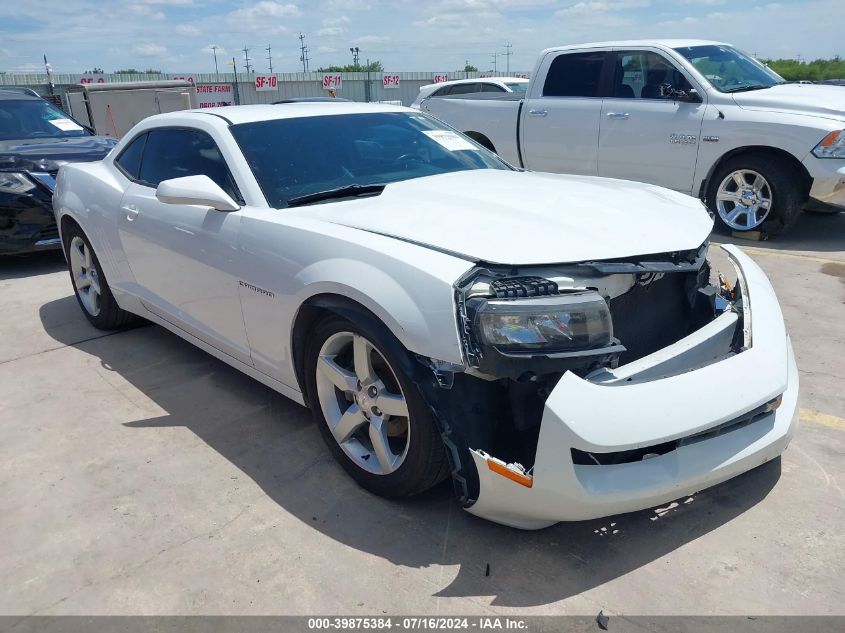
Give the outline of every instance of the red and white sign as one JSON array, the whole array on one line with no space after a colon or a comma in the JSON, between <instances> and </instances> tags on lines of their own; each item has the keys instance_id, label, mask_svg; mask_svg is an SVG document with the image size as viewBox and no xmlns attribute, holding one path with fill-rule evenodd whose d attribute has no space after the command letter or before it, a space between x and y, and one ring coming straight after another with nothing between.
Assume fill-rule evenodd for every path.
<instances>
[{"instance_id":1,"label":"red and white sign","mask_svg":"<svg viewBox=\"0 0 845 633\"><path fill-rule=\"evenodd\" d=\"M193 76L187 75L189 76L183 75L171 75L171 79L174 80L187 81L192 84L196 84Z\"/></svg>"},{"instance_id":2,"label":"red and white sign","mask_svg":"<svg viewBox=\"0 0 845 633\"><path fill-rule=\"evenodd\" d=\"M196 87L197 104L199 108L205 108L234 105L233 92L232 84L198 84Z\"/></svg>"},{"instance_id":3,"label":"red and white sign","mask_svg":"<svg viewBox=\"0 0 845 633\"><path fill-rule=\"evenodd\" d=\"M389 74L385 73L383 76L383 89L398 89L400 86L400 74Z\"/></svg>"},{"instance_id":4,"label":"red and white sign","mask_svg":"<svg viewBox=\"0 0 845 633\"><path fill-rule=\"evenodd\" d=\"M445 74L435 74L433 79L433 83L440 83L449 81L449 79L448 74L443 73Z\"/></svg>"},{"instance_id":5,"label":"red and white sign","mask_svg":"<svg viewBox=\"0 0 845 633\"><path fill-rule=\"evenodd\" d=\"M256 91L273 91L278 90L278 77L275 75L255 75L254 82Z\"/></svg>"},{"instance_id":6,"label":"red and white sign","mask_svg":"<svg viewBox=\"0 0 845 633\"><path fill-rule=\"evenodd\" d=\"M322 77L322 88L325 90L342 90L342 78L341 74L337 73L335 74L324 74Z\"/></svg>"},{"instance_id":7,"label":"red and white sign","mask_svg":"<svg viewBox=\"0 0 845 633\"><path fill-rule=\"evenodd\" d=\"M105 78L101 75L86 75L81 77L80 84L93 84L97 83L100 84L105 83Z\"/></svg>"}]
</instances>

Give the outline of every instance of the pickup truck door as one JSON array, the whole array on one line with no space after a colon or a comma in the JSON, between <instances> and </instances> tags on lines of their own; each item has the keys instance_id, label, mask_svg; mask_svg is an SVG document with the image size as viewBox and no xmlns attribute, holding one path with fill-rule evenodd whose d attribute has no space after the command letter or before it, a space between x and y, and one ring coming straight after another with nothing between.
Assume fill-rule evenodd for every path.
<instances>
[{"instance_id":1,"label":"pickup truck door","mask_svg":"<svg viewBox=\"0 0 845 633\"><path fill-rule=\"evenodd\" d=\"M122 247L137 285L135 292L151 312L240 361L252 364L242 314L235 265L239 261L238 242L241 212L222 212L203 206L162 203L156 197L156 187L162 180L191 175L206 175L219 184L236 200L240 197L225 161L211 136L201 130L184 128L161 128L148 131L137 175L121 170L121 155L115 163L130 181L122 198L117 223Z\"/></svg>"},{"instance_id":2,"label":"pickup truck door","mask_svg":"<svg viewBox=\"0 0 845 633\"><path fill-rule=\"evenodd\" d=\"M598 147L598 172L600 176L640 181L662 186L686 193L692 193L702 122L706 106L699 95L705 94L673 62L661 53L650 50L625 50L613 52L614 79L609 95L603 99ZM692 88L696 89L695 102L686 102L661 96L661 84L689 93Z\"/></svg>"},{"instance_id":3,"label":"pickup truck door","mask_svg":"<svg viewBox=\"0 0 845 633\"><path fill-rule=\"evenodd\" d=\"M520 131L523 163L526 168L537 171L590 175L598 174L598 141L602 104L601 87L606 57L612 53L603 50L593 50L585 52L550 53L540 64L537 75L537 84L531 87L523 105Z\"/></svg>"}]
</instances>

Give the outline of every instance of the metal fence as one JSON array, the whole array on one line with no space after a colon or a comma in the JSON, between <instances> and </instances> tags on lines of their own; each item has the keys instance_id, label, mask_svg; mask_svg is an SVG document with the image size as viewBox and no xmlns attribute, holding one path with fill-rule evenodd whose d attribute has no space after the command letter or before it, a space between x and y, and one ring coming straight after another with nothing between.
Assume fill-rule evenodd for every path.
<instances>
[{"instance_id":1,"label":"metal fence","mask_svg":"<svg viewBox=\"0 0 845 633\"><path fill-rule=\"evenodd\" d=\"M96 83L108 83L126 81L148 81L189 78L197 84L207 84L224 83L237 86L235 93L237 101L241 104L270 103L287 98L326 96L329 92L322 87L323 73L312 72L308 73L276 73L279 87L275 90L261 91L256 90L254 76L246 73L234 73L130 74L77 75L71 74L54 75L52 93L64 102L64 96L68 87L80 84L83 78L93 78ZM342 87L336 91L336 96L356 101L390 101L410 105L416 97L421 86L434 82L435 75L447 74L449 79L481 78L495 76L505 76L505 73L473 73L459 72L445 73L423 72L390 73L399 75L400 81L398 87L384 88L381 72L358 72L354 73L341 73ZM0 85L28 86L44 96L51 95L47 74L0 74ZM527 77L529 73L513 71L510 75Z\"/></svg>"}]
</instances>

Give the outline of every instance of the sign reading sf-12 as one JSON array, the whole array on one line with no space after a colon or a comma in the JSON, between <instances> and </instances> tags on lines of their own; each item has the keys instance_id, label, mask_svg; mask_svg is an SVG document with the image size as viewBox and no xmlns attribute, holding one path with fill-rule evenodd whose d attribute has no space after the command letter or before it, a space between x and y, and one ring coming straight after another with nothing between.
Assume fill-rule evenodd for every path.
<instances>
[{"instance_id":1,"label":"sign reading sf-12","mask_svg":"<svg viewBox=\"0 0 845 633\"><path fill-rule=\"evenodd\" d=\"M400 75L395 73L393 74L389 74L385 73L383 76L383 89L398 89L400 86Z\"/></svg>"},{"instance_id":2,"label":"sign reading sf-12","mask_svg":"<svg viewBox=\"0 0 845 633\"><path fill-rule=\"evenodd\" d=\"M338 73L334 74L324 74L322 77L322 88L326 90L342 90L342 76Z\"/></svg>"},{"instance_id":3,"label":"sign reading sf-12","mask_svg":"<svg viewBox=\"0 0 845 633\"><path fill-rule=\"evenodd\" d=\"M254 79L254 83L256 91L273 91L278 89L278 79L276 75L255 75Z\"/></svg>"}]
</instances>

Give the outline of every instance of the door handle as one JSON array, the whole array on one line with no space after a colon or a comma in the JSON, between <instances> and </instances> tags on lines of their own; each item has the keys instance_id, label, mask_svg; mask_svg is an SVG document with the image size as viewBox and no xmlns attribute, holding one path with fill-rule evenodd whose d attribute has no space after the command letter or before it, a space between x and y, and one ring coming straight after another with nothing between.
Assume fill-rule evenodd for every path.
<instances>
[{"instance_id":1,"label":"door handle","mask_svg":"<svg viewBox=\"0 0 845 633\"><path fill-rule=\"evenodd\" d=\"M532 109L528 111L528 114L534 116L540 116L542 117L547 115L547 111L546 110L538 109Z\"/></svg>"},{"instance_id":2,"label":"door handle","mask_svg":"<svg viewBox=\"0 0 845 633\"><path fill-rule=\"evenodd\" d=\"M625 112L608 112L606 115L608 118L613 119L627 120L629 117L629 113Z\"/></svg>"},{"instance_id":3,"label":"door handle","mask_svg":"<svg viewBox=\"0 0 845 633\"><path fill-rule=\"evenodd\" d=\"M134 221L137 216L139 215L139 211L136 205L132 204L128 204L121 207L126 213L126 217L127 221Z\"/></svg>"}]
</instances>

